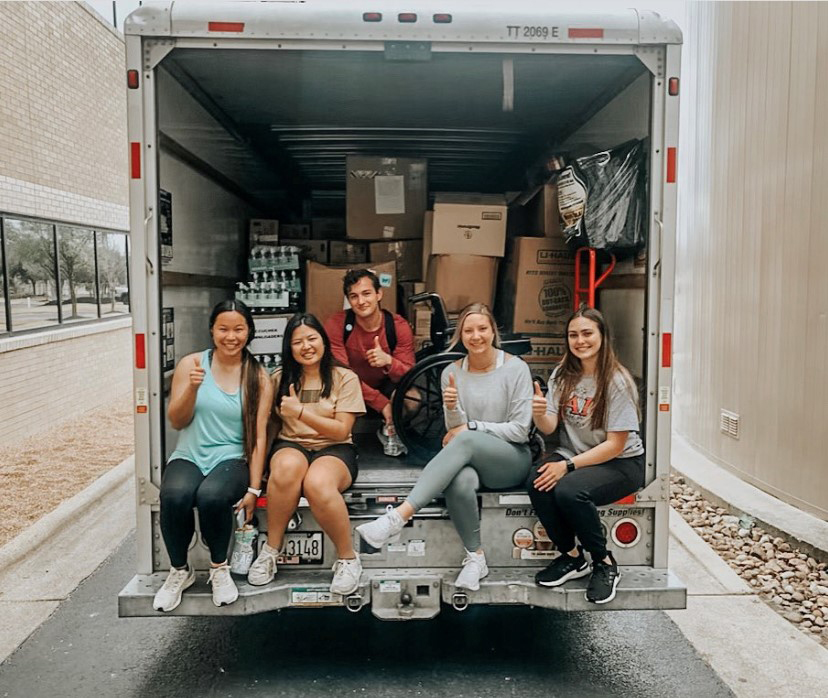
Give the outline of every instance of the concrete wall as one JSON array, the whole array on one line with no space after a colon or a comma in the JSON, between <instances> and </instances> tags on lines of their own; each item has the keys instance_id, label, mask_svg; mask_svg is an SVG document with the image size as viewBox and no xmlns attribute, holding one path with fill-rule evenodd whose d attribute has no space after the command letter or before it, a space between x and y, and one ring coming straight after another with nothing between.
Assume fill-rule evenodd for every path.
<instances>
[{"instance_id":1,"label":"concrete wall","mask_svg":"<svg viewBox=\"0 0 828 698\"><path fill-rule=\"evenodd\" d=\"M0 211L12 217L17 214L117 230L128 230L127 152L124 47L121 35L106 25L96 13L80 2L0 2ZM0 445L7 444L90 409L95 408L130 390L132 355L129 318L72 327L64 326L18 335L0 335Z\"/></svg>"},{"instance_id":2,"label":"concrete wall","mask_svg":"<svg viewBox=\"0 0 828 698\"><path fill-rule=\"evenodd\" d=\"M675 429L700 451L756 486L828 520L828 460L822 440L828 406L828 279L823 265L828 257L828 131L825 127L828 101L828 3L692 3L688 9L683 60L681 143L679 149L680 202L674 349ZM723 408L739 416L738 439L721 432L720 420Z\"/></svg>"}]
</instances>

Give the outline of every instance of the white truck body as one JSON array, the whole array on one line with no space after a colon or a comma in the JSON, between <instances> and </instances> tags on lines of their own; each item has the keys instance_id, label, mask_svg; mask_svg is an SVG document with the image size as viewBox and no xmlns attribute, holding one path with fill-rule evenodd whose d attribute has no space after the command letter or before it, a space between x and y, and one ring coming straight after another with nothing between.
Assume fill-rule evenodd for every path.
<instances>
[{"instance_id":1,"label":"white truck body","mask_svg":"<svg viewBox=\"0 0 828 698\"><path fill-rule=\"evenodd\" d=\"M162 469L176 439L165 418L172 352L164 337L164 308L174 308L174 359L207 346L207 309L230 294L246 260L245 233L248 218L269 217L273 202L285 202L298 178L323 197L344 188L344 155L368 151L428 157L438 190L481 190L479 173L521 153L523 169L550 143L561 147L588 144L601 151L632 137L647 137L649 218L645 281L614 296L642 382L647 485L632 498L600 510L610 544L623 570L616 600L600 608L584 600L582 579L556 589L537 588L531 578L553 555L538 535L538 520L524 491L481 492L481 531L491 572L476 593L453 587L463 550L440 498L418 514L395 546L362 555L365 571L359 591L345 600L328 592L334 553L303 500L290 535L300 565L282 564L273 584L254 588L239 580L240 600L216 609L206 584L207 552L197 536L190 555L200 578L174 613L184 615L240 615L290 607L368 606L382 619L432 618L447 603L459 609L474 604L518 604L569 610L684 608L687 590L668 569L671 373L676 207L676 165L681 34L674 24L653 13L628 10L614 14L561 14L551 4L432 2L417 0L408 4L310 1L303 2L146 3L125 21L128 88L132 307L135 342L134 367L138 570L118 597L121 616L155 615L151 600L170 568L157 520ZM354 525L404 498L422 467L365 453L357 482L345 495ZM172 191L173 257L167 265L161 258L159 190ZM337 81L358 85L363 74L375 89L350 102L337 91ZM640 533L632 544L618 545L613 532L623 521L632 521ZM367 21L366 13L381 13L381 21ZM417 21L402 21L401 13L414 13ZM318 552L312 563L300 555Z\"/></svg>"}]
</instances>

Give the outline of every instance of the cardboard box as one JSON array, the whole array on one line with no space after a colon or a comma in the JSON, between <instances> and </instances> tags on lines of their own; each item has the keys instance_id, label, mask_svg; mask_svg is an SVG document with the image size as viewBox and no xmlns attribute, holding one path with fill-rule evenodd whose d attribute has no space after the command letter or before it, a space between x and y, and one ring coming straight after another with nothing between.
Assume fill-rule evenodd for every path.
<instances>
[{"instance_id":1,"label":"cardboard box","mask_svg":"<svg viewBox=\"0 0 828 698\"><path fill-rule=\"evenodd\" d=\"M249 231L251 240L259 236L278 236L279 230L279 221L274 219L251 219L249 223Z\"/></svg>"},{"instance_id":2,"label":"cardboard box","mask_svg":"<svg viewBox=\"0 0 828 698\"><path fill-rule=\"evenodd\" d=\"M471 194L436 194L432 227L431 254L464 254L482 256L503 257L505 252L507 208L503 195Z\"/></svg>"},{"instance_id":3,"label":"cardboard box","mask_svg":"<svg viewBox=\"0 0 828 698\"><path fill-rule=\"evenodd\" d=\"M300 248L302 255L305 259L325 264L329 259L329 247L330 243L326 240L312 240L290 239L285 239L281 243L286 246L294 246Z\"/></svg>"},{"instance_id":4,"label":"cardboard box","mask_svg":"<svg viewBox=\"0 0 828 698\"><path fill-rule=\"evenodd\" d=\"M368 250L367 243L339 241L331 241L329 244L329 256L328 260L331 265L362 265L367 263L368 259Z\"/></svg>"},{"instance_id":5,"label":"cardboard box","mask_svg":"<svg viewBox=\"0 0 828 698\"><path fill-rule=\"evenodd\" d=\"M283 237L298 240L306 240L311 239L311 223L303 223L287 224L283 223L280 227L280 232Z\"/></svg>"},{"instance_id":6,"label":"cardboard box","mask_svg":"<svg viewBox=\"0 0 828 698\"><path fill-rule=\"evenodd\" d=\"M293 314L279 314L281 315L262 316L258 316L254 319L256 335L249 345L249 350L254 354L281 354L283 342L284 332L288 321Z\"/></svg>"},{"instance_id":7,"label":"cardboard box","mask_svg":"<svg viewBox=\"0 0 828 698\"><path fill-rule=\"evenodd\" d=\"M318 217L313 217L311 223L311 238L315 240L332 240L345 238L345 220L340 218Z\"/></svg>"},{"instance_id":8,"label":"cardboard box","mask_svg":"<svg viewBox=\"0 0 828 698\"><path fill-rule=\"evenodd\" d=\"M544 334L561 337L566 333L565 321L574 309L574 256L570 251L558 249L555 241L546 238L520 237L512 241L508 264L499 289L497 314L499 322L510 331L534 334Z\"/></svg>"},{"instance_id":9,"label":"cardboard box","mask_svg":"<svg viewBox=\"0 0 828 698\"><path fill-rule=\"evenodd\" d=\"M396 260L399 281L409 281L423 279L422 259L423 255L423 240L406 240L408 241L384 242L376 242L370 243L369 248L370 262Z\"/></svg>"},{"instance_id":10,"label":"cardboard box","mask_svg":"<svg viewBox=\"0 0 828 698\"><path fill-rule=\"evenodd\" d=\"M494 298L499 258L498 257L456 254L454 255L434 255L430 261L428 288L441 295L449 313L458 313L467 305L474 302L487 303L491 308Z\"/></svg>"},{"instance_id":11,"label":"cardboard box","mask_svg":"<svg viewBox=\"0 0 828 698\"><path fill-rule=\"evenodd\" d=\"M561 360L565 352L566 336L558 337L531 337L532 353L523 357L529 367L533 377L537 377L547 382L551 373Z\"/></svg>"},{"instance_id":12,"label":"cardboard box","mask_svg":"<svg viewBox=\"0 0 828 698\"><path fill-rule=\"evenodd\" d=\"M560 227L560 220L558 205L557 184L544 184L520 194L509 207L509 218L507 227L508 237L539 236L544 236L555 242L559 249L566 249L566 243Z\"/></svg>"},{"instance_id":13,"label":"cardboard box","mask_svg":"<svg viewBox=\"0 0 828 698\"><path fill-rule=\"evenodd\" d=\"M426 211L424 216L423 231L423 243L422 266L423 278L427 280L431 254L433 226L433 211Z\"/></svg>"},{"instance_id":14,"label":"cardboard box","mask_svg":"<svg viewBox=\"0 0 828 698\"><path fill-rule=\"evenodd\" d=\"M348 269L348 266L327 266L313 262L308 262L306 269L306 311L313 314L323 323L332 315L348 305L343 293L342 286L343 277ZM393 313L397 312L396 293L396 273L394 261L390 261L376 264L372 267L376 272L384 291L381 306Z\"/></svg>"},{"instance_id":15,"label":"cardboard box","mask_svg":"<svg viewBox=\"0 0 828 698\"><path fill-rule=\"evenodd\" d=\"M351 239L376 240L394 240L420 238L422 234L423 218L427 203L427 162L422 159L364 156L348 156L346 163L347 236Z\"/></svg>"},{"instance_id":16,"label":"cardboard box","mask_svg":"<svg viewBox=\"0 0 828 698\"><path fill-rule=\"evenodd\" d=\"M431 321L432 313L429 307L420 306L414 310L414 316L413 320L414 332L415 336L425 336L430 337L431 327Z\"/></svg>"}]
</instances>

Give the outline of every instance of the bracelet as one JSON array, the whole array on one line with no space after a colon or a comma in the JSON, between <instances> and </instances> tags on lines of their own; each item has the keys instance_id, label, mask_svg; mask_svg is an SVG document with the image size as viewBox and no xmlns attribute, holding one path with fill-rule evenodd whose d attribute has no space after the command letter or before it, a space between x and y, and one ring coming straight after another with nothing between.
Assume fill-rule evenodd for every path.
<instances>
[{"instance_id":1,"label":"bracelet","mask_svg":"<svg viewBox=\"0 0 828 698\"><path fill-rule=\"evenodd\" d=\"M251 487L247 487L247 493L249 493L254 494L256 497L260 497L261 495L262 490Z\"/></svg>"}]
</instances>

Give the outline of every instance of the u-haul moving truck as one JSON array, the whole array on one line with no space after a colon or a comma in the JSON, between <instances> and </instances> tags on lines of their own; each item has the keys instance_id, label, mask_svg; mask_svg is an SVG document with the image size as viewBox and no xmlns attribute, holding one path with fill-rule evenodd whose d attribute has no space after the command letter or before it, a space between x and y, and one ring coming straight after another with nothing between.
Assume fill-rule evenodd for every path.
<instances>
[{"instance_id":1,"label":"u-haul moving truck","mask_svg":"<svg viewBox=\"0 0 828 698\"><path fill-rule=\"evenodd\" d=\"M147 3L126 20L133 298L138 570L118 597L121 616L155 615L150 602L170 567L159 529L159 489L164 464L177 436L165 419L171 366L183 355L207 346L206 312L216 302L230 296L247 263L247 220L270 217L307 195L342 196L347 154L389 154L427 158L431 190L500 192L522 188L524 171L550 147L606 149L633 137L647 139L648 222L644 281L616 298L614 322L631 341L643 392L646 486L634 496L600 511L611 547L623 569L617 599L600 609L683 608L687 591L667 567L671 397L671 342L674 278L680 31L654 13L629 10L612 14L561 14L545 3L414 2L407 5L311 0L304 2ZM482 535L491 572L476 593L453 588L463 550L440 498L417 514L396 545L362 556L365 571L359 591L345 600L327 592L335 553L308 509L301 505L288 536L295 565L283 564L271 585L253 588L239 579L240 599L229 607L214 607L205 580L209 557L197 534L189 558L202 573L175 613L185 615L247 614L288 607L368 606L382 619L432 618L448 603L459 610L473 604L518 604L572 610L599 608L586 602L578 581L553 590L534 586L532 576L554 555L524 491L480 493ZM404 498L422 465L365 453L357 483L345 496L354 526Z\"/></svg>"}]
</instances>

